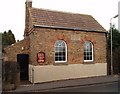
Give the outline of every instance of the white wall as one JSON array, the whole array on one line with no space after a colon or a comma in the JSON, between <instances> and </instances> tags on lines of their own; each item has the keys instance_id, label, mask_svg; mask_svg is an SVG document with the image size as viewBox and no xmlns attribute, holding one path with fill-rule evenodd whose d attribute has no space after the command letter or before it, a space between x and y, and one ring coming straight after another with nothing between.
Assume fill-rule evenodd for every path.
<instances>
[{"instance_id":1,"label":"white wall","mask_svg":"<svg viewBox=\"0 0 120 94\"><path fill-rule=\"evenodd\" d=\"M53 65L39 66L35 66L29 65L29 81L33 83L37 83L51 81L59 80L68 79L81 78L85 77L100 76L107 75L107 64L105 63L97 63L95 64L77 64L61 65Z\"/></svg>"}]
</instances>

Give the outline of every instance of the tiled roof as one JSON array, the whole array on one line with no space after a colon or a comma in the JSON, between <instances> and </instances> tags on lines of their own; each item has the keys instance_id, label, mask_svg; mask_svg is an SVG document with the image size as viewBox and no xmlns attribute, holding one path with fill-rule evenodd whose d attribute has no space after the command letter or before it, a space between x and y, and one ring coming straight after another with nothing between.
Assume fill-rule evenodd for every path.
<instances>
[{"instance_id":1,"label":"tiled roof","mask_svg":"<svg viewBox=\"0 0 120 94\"><path fill-rule=\"evenodd\" d=\"M93 17L89 15L79 14L72 13L62 12L47 10L34 8L30 8L29 11L30 15L30 19L32 19L32 23L33 25L49 27L53 27L68 28L82 30L91 31L95 31L106 32L106 31Z\"/></svg>"}]
</instances>

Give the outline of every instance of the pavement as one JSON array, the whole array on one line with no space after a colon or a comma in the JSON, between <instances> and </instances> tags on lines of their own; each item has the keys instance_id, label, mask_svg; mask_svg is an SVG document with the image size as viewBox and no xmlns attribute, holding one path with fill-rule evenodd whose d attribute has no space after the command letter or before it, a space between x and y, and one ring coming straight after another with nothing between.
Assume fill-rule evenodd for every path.
<instances>
[{"instance_id":1,"label":"pavement","mask_svg":"<svg viewBox=\"0 0 120 94\"><path fill-rule=\"evenodd\" d=\"M18 88L17 86L16 90L9 91L11 92L29 92L40 91L53 89L64 88L69 87L82 86L95 84L110 83L114 82L118 82L118 75L110 75L108 76L103 76L95 77L83 78L75 79L65 80L55 81L40 83L34 84L28 83L24 83L24 84L22 83Z\"/></svg>"}]
</instances>

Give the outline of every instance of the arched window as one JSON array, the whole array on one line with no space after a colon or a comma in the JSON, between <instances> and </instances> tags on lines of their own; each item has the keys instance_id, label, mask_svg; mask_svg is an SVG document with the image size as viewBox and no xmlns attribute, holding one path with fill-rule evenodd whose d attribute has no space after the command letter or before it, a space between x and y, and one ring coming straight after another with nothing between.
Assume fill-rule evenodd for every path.
<instances>
[{"instance_id":1,"label":"arched window","mask_svg":"<svg viewBox=\"0 0 120 94\"><path fill-rule=\"evenodd\" d=\"M90 41L86 41L84 45L84 62L92 62L93 60L93 45Z\"/></svg>"},{"instance_id":2,"label":"arched window","mask_svg":"<svg viewBox=\"0 0 120 94\"><path fill-rule=\"evenodd\" d=\"M67 62L67 47L66 43L62 40L57 40L59 41L56 41L54 46L55 58L55 62Z\"/></svg>"}]
</instances>

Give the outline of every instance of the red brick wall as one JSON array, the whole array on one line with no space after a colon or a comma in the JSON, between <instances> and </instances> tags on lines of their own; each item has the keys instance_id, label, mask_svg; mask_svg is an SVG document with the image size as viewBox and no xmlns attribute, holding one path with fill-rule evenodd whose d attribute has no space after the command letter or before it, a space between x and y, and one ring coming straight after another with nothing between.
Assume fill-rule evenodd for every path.
<instances>
[{"instance_id":1,"label":"red brick wall","mask_svg":"<svg viewBox=\"0 0 120 94\"><path fill-rule=\"evenodd\" d=\"M73 64L84 63L84 50L83 46L85 41L91 41L93 43L94 47L94 63L106 63L106 38L105 33L90 32L80 31L66 30L54 29L36 28L30 36L30 50L31 48L30 55L30 63L35 64L33 65L38 65L37 60L37 56L36 58L37 53L41 51L41 52L45 52L46 58L46 63L53 64L54 64L54 45L57 40L64 40L66 42L67 46L67 54L68 52L67 59L67 63L69 64Z\"/></svg>"},{"instance_id":2,"label":"red brick wall","mask_svg":"<svg viewBox=\"0 0 120 94\"><path fill-rule=\"evenodd\" d=\"M7 48L4 49L3 58L4 56L7 60L8 61L17 61L17 54L29 54L29 38L25 38L25 39L18 42L12 45L7 47ZM23 48L23 49L22 50L22 48Z\"/></svg>"},{"instance_id":3,"label":"red brick wall","mask_svg":"<svg viewBox=\"0 0 120 94\"><path fill-rule=\"evenodd\" d=\"M29 54L30 59L29 63L36 65L38 65L37 60L37 53L40 52L45 52L45 59L46 63L53 64L54 64L54 45L57 40L63 40L66 42L67 46L67 63L70 64L79 64L84 63L84 42L86 41L90 41L93 43L94 47L94 63L106 63L106 38L105 33L90 32L78 31L67 30L51 29L40 28L36 28L34 32L30 34L30 41L29 38L25 38L25 39L6 48L5 49L4 57L8 57L6 58L10 61L17 61L17 57L16 59L17 54ZM22 47L24 47L24 50L22 50Z\"/></svg>"}]
</instances>

